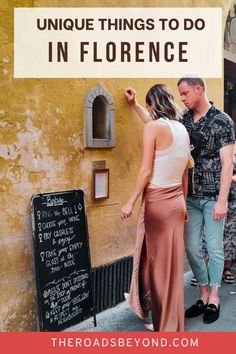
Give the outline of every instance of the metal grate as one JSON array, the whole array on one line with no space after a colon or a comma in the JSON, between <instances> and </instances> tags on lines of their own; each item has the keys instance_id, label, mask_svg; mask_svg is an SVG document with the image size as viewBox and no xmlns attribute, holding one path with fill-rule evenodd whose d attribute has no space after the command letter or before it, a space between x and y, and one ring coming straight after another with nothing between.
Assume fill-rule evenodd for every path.
<instances>
[{"instance_id":1,"label":"metal grate","mask_svg":"<svg viewBox=\"0 0 236 354\"><path fill-rule=\"evenodd\" d=\"M108 308L112 307L116 305L120 302L124 300L123 293L129 291L133 265L133 257L129 256L118 260L112 263L108 264L92 269L93 293L94 303L94 307L96 314Z\"/></svg>"}]
</instances>

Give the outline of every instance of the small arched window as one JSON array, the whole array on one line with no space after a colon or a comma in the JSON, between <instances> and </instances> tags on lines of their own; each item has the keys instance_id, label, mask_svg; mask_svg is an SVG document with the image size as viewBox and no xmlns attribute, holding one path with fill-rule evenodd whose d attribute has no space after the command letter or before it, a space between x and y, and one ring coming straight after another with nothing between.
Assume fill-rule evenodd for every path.
<instances>
[{"instance_id":1,"label":"small arched window","mask_svg":"<svg viewBox=\"0 0 236 354\"><path fill-rule=\"evenodd\" d=\"M114 123L114 106L112 98L110 94L106 91L102 85L98 84L96 87L89 91L88 95L86 96L85 109L85 147L92 148L111 148L115 146Z\"/></svg>"},{"instance_id":2,"label":"small arched window","mask_svg":"<svg viewBox=\"0 0 236 354\"><path fill-rule=\"evenodd\" d=\"M99 95L94 100L92 109L92 113L93 133L93 138L96 139L109 139L109 132L107 128L108 124L107 123L108 113L107 115L108 103L106 97Z\"/></svg>"}]
</instances>

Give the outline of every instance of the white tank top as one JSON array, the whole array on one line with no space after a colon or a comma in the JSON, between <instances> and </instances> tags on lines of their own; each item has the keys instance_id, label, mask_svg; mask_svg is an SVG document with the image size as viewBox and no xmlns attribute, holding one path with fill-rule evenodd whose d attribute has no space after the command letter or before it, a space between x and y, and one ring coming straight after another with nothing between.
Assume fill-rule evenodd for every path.
<instances>
[{"instance_id":1,"label":"white tank top","mask_svg":"<svg viewBox=\"0 0 236 354\"><path fill-rule=\"evenodd\" d=\"M187 164L190 153L189 139L187 131L183 124L177 121L161 118L158 121L165 123L169 126L172 132L173 139L171 145L167 148L163 150L155 150L155 153L153 165L153 171L150 183L155 185L159 187L166 188L181 185L182 181L183 174Z\"/></svg>"}]
</instances>

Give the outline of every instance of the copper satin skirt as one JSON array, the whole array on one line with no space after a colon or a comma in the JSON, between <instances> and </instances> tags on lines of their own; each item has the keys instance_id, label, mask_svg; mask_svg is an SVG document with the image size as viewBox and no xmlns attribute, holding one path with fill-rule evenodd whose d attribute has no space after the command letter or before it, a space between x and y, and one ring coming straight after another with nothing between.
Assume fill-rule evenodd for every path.
<instances>
[{"instance_id":1,"label":"copper satin skirt","mask_svg":"<svg viewBox=\"0 0 236 354\"><path fill-rule=\"evenodd\" d=\"M138 218L136 243L134 254L134 261L129 300L129 304L133 310L139 317L143 318L147 317L151 309L154 331L168 332L175 331L184 331L184 285L183 281L184 261L184 241L183 237L184 229L184 222L186 211L186 207L183 195L182 186L168 188L148 188L144 191L143 200Z\"/></svg>"}]
</instances>

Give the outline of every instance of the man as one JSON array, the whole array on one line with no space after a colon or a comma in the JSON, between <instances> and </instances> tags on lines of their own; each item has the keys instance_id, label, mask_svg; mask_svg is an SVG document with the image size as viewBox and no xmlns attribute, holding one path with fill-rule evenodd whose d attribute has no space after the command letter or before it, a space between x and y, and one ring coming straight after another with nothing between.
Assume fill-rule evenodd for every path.
<instances>
[{"instance_id":1,"label":"man","mask_svg":"<svg viewBox=\"0 0 236 354\"><path fill-rule=\"evenodd\" d=\"M228 203L227 202L232 176L232 170L234 142L234 125L230 117L216 109L207 99L205 84L201 78L189 78L185 77L180 79L178 83L178 88L182 101L188 109L183 116L183 123L187 129L191 138L193 131L197 132L202 131L204 136L200 153L195 162L195 169L189 173L189 187L187 205L189 220L185 229L185 243L187 255L194 274L199 284L200 294L200 299L185 312L186 317L194 317L204 313L203 319L205 323L210 323L218 319L220 310L218 287L220 287L224 265L223 234L224 220L226 216ZM204 225L205 227L207 248L209 259L207 267L200 252L201 233ZM209 122L204 130L207 121Z\"/></svg>"},{"instance_id":2,"label":"man","mask_svg":"<svg viewBox=\"0 0 236 354\"><path fill-rule=\"evenodd\" d=\"M189 186L187 204L188 215L189 219L185 229L185 245L188 259L194 274L199 284L200 296L198 301L185 312L185 317L193 317L204 314L203 319L204 323L211 323L218 319L220 311L219 296L218 288L220 287L224 265L223 238L223 232L224 220L227 213L227 202L232 176L233 149L235 140L234 133L234 123L228 115L216 109L214 105L207 99L205 83L203 79L199 77L194 78L188 77L183 77L178 82L178 87L181 98L187 109L183 115L183 123L188 131L191 138L193 132L197 132L202 131L203 137L200 152L198 156L195 160L195 168L189 172ZM135 91L130 87L125 94L128 103L132 104L136 112L144 122L148 122L151 118L143 107L138 104L135 99ZM209 257L209 261L206 266L200 251L201 237L201 232L204 226L206 231L206 239Z\"/></svg>"}]
</instances>

